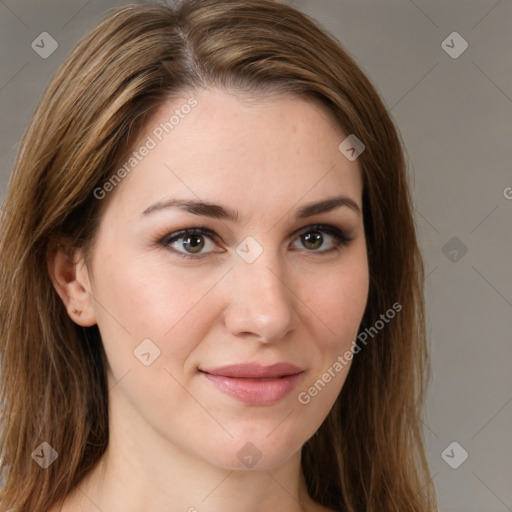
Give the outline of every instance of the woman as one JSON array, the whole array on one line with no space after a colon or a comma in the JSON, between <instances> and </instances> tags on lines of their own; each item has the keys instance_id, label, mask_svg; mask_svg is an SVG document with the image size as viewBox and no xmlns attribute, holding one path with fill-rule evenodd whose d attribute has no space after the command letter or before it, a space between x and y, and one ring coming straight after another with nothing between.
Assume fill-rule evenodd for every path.
<instances>
[{"instance_id":1,"label":"woman","mask_svg":"<svg viewBox=\"0 0 512 512\"><path fill-rule=\"evenodd\" d=\"M16 512L161 511L434 511L436 506L418 418L428 369L425 346L422 261L416 238L402 149L397 133L379 97L358 66L332 37L296 9L266 0L190 0L174 8L158 4L130 5L115 11L80 42L53 79L42 98L21 145L3 208L1 330L3 426L2 469L5 482L0 499L0 509Z\"/></svg>"}]
</instances>

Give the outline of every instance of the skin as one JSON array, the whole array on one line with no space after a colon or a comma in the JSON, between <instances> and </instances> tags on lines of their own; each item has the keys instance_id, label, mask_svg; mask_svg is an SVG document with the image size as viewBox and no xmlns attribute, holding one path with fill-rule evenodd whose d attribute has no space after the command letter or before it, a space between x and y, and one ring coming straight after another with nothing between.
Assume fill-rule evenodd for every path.
<instances>
[{"instance_id":1,"label":"skin","mask_svg":"<svg viewBox=\"0 0 512 512\"><path fill-rule=\"evenodd\" d=\"M345 136L328 111L318 103L295 96L269 95L244 98L238 93L209 89L192 93L199 104L110 192L89 268L84 264L80 250L71 256L59 247L48 259L49 274L73 321L82 326L98 325L108 359L110 438L107 453L64 502L56 505L52 512L183 511L327 511L308 496L300 464L301 447L320 427L341 389L350 366L346 366L305 406L298 401L299 393L311 387L353 344L368 298L369 275L362 214L344 206L297 221L294 213L299 207L337 195L349 196L362 210L362 177L358 161L348 161L337 148ZM274 363L282 360L305 369L295 388L280 402L263 406L249 405L218 390L197 369L245 362ZM208 201L238 210L240 223L201 216L174 208L141 215L147 207L166 197ZM216 240L203 236L202 259L185 259L178 255L195 250L181 240L163 247L156 240L181 229L208 227L220 237ZM333 236L322 230L323 242L305 244L299 233L314 224L329 224L352 236L350 244L337 247ZM160 122L165 122L189 96L167 103L151 118L134 149L139 148ZM134 356L134 350L147 337L160 349L160 355L147 367ZM250 235L264 251L252 264L240 257L235 249ZM259 463L248 469L236 455L247 442L253 443L261 455Z\"/></svg>"}]
</instances>

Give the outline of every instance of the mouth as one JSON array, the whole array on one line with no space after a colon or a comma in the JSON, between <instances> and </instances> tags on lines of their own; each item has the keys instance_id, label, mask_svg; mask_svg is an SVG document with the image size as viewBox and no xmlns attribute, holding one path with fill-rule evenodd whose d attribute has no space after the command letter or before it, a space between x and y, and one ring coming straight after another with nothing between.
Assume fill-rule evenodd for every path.
<instances>
[{"instance_id":1,"label":"mouth","mask_svg":"<svg viewBox=\"0 0 512 512\"><path fill-rule=\"evenodd\" d=\"M260 406L275 404L285 398L296 386L305 369L288 363L278 363L268 366L264 366L254 363L232 365L206 370L198 369L209 383L213 384L218 390L249 405Z\"/></svg>"}]
</instances>

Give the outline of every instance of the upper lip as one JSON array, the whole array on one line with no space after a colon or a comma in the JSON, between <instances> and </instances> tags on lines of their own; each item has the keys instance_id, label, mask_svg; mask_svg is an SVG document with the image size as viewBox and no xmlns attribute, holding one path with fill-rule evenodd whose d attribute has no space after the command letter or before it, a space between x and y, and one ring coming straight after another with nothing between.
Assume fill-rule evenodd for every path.
<instances>
[{"instance_id":1,"label":"upper lip","mask_svg":"<svg viewBox=\"0 0 512 512\"><path fill-rule=\"evenodd\" d=\"M294 375L302 372L303 369L290 363L280 362L271 365L265 366L258 363L254 363L234 364L212 369L204 370L200 369L202 372L214 375L236 378L244 378L251 379L280 377Z\"/></svg>"}]
</instances>

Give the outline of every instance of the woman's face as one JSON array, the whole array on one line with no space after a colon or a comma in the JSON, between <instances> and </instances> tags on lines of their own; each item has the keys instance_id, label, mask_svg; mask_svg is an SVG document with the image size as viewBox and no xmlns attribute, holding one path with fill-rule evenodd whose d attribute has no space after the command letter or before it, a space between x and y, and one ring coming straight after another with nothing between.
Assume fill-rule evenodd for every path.
<instances>
[{"instance_id":1,"label":"woman's face","mask_svg":"<svg viewBox=\"0 0 512 512\"><path fill-rule=\"evenodd\" d=\"M109 202L99 228L89 274L83 265L77 275L92 296L81 317L72 317L78 324L98 324L109 363L111 421L127 421L138 435L157 432L171 447L224 468L270 468L289 460L316 431L333 405L351 365L338 363L354 342L366 306L369 280L362 212L362 179L358 161L347 159L337 148L346 137L323 106L297 97L276 96L247 101L218 90L206 90L165 105L149 122L133 150L139 154L125 169L126 176L106 193ZM325 207L310 207L332 198L343 198ZM197 229L196 233L180 234L185 229Z\"/></svg>"}]
</instances>

